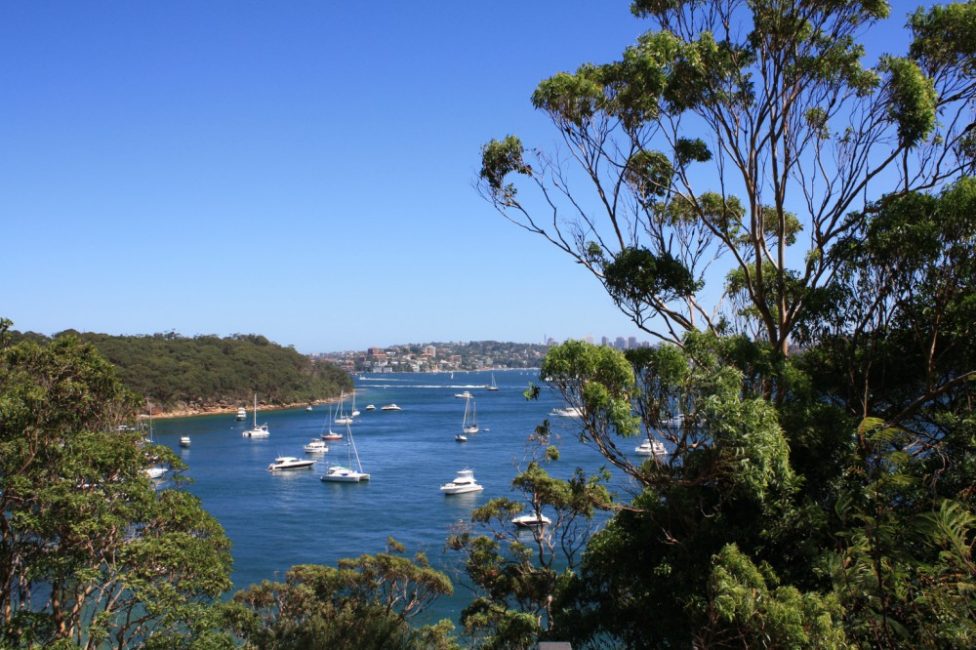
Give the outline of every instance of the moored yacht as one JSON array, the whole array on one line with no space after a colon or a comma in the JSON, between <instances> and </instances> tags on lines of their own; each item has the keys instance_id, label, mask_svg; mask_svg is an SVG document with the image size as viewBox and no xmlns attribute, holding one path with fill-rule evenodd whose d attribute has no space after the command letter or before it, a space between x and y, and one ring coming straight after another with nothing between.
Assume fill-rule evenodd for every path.
<instances>
[{"instance_id":1,"label":"moored yacht","mask_svg":"<svg viewBox=\"0 0 976 650\"><path fill-rule=\"evenodd\" d=\"M574 418L582 418L582 410L577 407L565 407L563 408L553 408L550 415L561 417Z\"/></svg>"},{"instance_id":2,"label":"moored yacht","mask_svg":"<svg viewBox=\"0 0 976 650\"><path fill-rule=\"evenodd\" d=\"M666 455L666 450L663 444L656 440L644 440L639 446L635 447L635 453L642 456L649 456L662 457Z\"/></svg>"},{"instance_id":3,"label":"moored yacht","mask_svg":"<svg viewBox=\"0 0 976 650\"><path fill-rule=\"evenodd\" d=\"M236 418L238 421L242 421L246 420L246 409L242 406L237 409Z\"/></svg>"},{"instance_id":4,"label":"moored yacht","mask_svg":"<svg viewBox=\"0 0 976 650\"><path fill-rule=\"evenodd\" d=\"M370 474L364 472L350 427L347 423L346 428L347 464L349 466L330 465L325 475L321 476L322 482L357 482L370 480ZM351 469L354 459L357 470Z\"/></svg>"},{"instance_id":5,"label":"moored yacht","mask_svg":"<svg viewBox=\"0 0 976 650\"><path fill-rule=\"evenodd\" d=\"M473 470L469 469L465 469L457 472L457 476L452 481L441 486L440 491L447 495L461 494L473 492L482 491L484 488L476 482L473 474Z\"/></svg>"},{"instance_id":6,"label":"moored yacht","mask_svg":"<svg viewBox=\"0 0 976 650\"><path fill-rule=\"evenodd\" d=\"M331 465L325 474L320 478L324 482L353 482L368 481L371 476L367 473L361 472L337 465Z\"/></svg>"},{"instance_id":7,"label":"moored yacht","mask_svg":"<svg viewBox=\"0 0 976 650\"><path fill-rule=\"evenodd\" d=\"M191 439L190 436L181 436L179 440L179 445L182 447L190 447L191 443Z\"/></svg>"},{"instance_id":8,"label":"moored yacht","mask_svg":"<svg viewBox=\"0 0 976 650\"><path fill-rule=\"evenodd\" d=\"M476 405L473 399L469 397L466 401L464 414L462 424L462 434L471 434L478 433L479 429L477 422L477 410Z\"/></svg>"},{"instance_id":9,"label":"moored yacht","mask_svg":"<svg viewBox=\"0 0 976 650\"><path fill-rule=\"evenodd\" d=\"M328 446L321 440L313 440L303 446L305 453L324 453L328 452Z\"/></svg>"},{"instance_id":10,"label":"moored yacht","mask_svg":"<svg viewBox=\"0 0 976 650\"><path fill-rule=\"evenodd\" d=\"M381 410L386 411L398 411L403 410L397 404L393 403L389 404L381 407Z\"/></svg>"},{"instance_id":11,"label":"moored yacht","mask_svg":"<svg viewBox=\"0 0 976 650\"><path fill-rule=\"evenodd\" d=\"M376 409L375 405L371 404L368 404L365 408L366 411L372 411Z\"/></svg>"},{"instance_id":12,"label":"moored yacht","mask_svg":"<svg viewBox=\"0 0 976 650\"><path fill-rule=\"evenodd\" d=\"M159 465L155 465L150 467L143 470L147 477L151 479L156 479L160 478L169 471L168 468Z\"/></svg>"},{"instance_id":13,"label":"moored yacht","mask_svg":"<svg viewBox=\"0 0 976 650\"><path fill-rule=\"evenodd\" d=\"M242 432L242 437L255 438L266 438L270 436L270 432L267 424L258 425L257 420L257 397L255 392L254 399L253 424L252 428Z\"/></svg>"},{"instance_id":14,"label":"moored yacht","mask_svg":"<svg viewBox=\"0 0 976 650\"><path fill-rule=\"evenodd\" d=\"M278 456L273 463L269 464L267 469L272 472L284 470L305 469L311 468L314 464L315 460L306 460L288 456Z\"/></svg>"},{"instance_id":15,"label":"moored yacht","mask_svg":"<svg viewBox=\"0 0 976 650\"><path fill-rule=\"evenodd\" d=\"M534 528L551 524L551 520L546 516L541 514L537 515L532 513L517 516L511 520L511 523L520 528Z\"/></svg>"}]
</instances>

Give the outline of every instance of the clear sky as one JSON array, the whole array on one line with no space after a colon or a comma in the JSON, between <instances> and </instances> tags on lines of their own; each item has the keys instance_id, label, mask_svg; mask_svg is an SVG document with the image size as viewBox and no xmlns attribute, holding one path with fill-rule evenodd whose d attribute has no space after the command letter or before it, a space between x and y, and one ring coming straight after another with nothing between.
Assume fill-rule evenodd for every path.
<instances>
[{"instance_id":1,"label":"clear sky","mask_svg":"<svg viewBox=\"0 0 976 650\"><path fill-rule=\"evenodd\" d=\"M482 143L514 132L535 145L554 146L559 134L528 102L536 83L556 72L615 59L649 25L630 16L626 1L368 2L206 0L55 2L33 1L0 3L0 315L11 318L15 328L49 334L68 328L117 334L141 334L174 330L185 335L257 333L306 353L420 341L493 339L538 342L543 338L637 335L591 276L549 245L508 224L474 190Z\"/></svg>"}]
</instances>

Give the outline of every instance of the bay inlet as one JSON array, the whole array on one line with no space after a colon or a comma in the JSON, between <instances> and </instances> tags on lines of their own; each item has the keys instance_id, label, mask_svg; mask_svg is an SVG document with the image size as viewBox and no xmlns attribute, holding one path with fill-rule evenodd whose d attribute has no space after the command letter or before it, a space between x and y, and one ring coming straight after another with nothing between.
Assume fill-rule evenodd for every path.
<instances>
[{"instance_id":1,"label":"bay inlet","mask_svg":"<svg viewBox=\"0 0 976 650\"><path fill-rule=\"evenodd\" d=\"M455 584L455 596L437 601L423 620L454 619L472 598L459 571L461 555L444 547L453 526L469 521L471 511L496 496L519 498L510 485L515 475L543 450L527 439L547 417L552 425L552 442L560 447L561 459L546 466L554 477L569 478L578 466L592 472L607 464L595 450L578 442L579 420L551 416L552 409L566 405L554 390L543 388L537 401L526 401L522 394L530 382L539 385L537 371L494 371L498 392L483 389L491 380L489 372L458 372L451 374L383 374L356 378L357 407L362 413L351 426L363 467L372 477L368 482L348 484L320 482L329 463L346 464L345 442L329 442L330 451L323 455L305 455L303 446L329 429L329 406L258 413L258 423L268 423L271 434L268 439L246 439L240 434L252 421L237 422L232 414L161 420L155 426L156 442L173 448L189 466L185 475L193 481L185 486L224 527L233 544L235 590L265 580L280 580L291 565L310 563L334 565L341 558L384 551L389 535L405 544L408 556L422 550L436 568L446 571ZM484 492L445 497L438 489L462 469L472 469ZM454 395L469 390L476 401L480 431L461 444L454 439L461 429L465 402ZM280 455L316 458L313 469L270 473L267 465ZM610 490L630 491L629 483L616 476ZM180 436L191 436L192 447L179 447ZM397 403L401 411L381 411L381 405ZM333 425L333 431L344 432L346 427ZM366 411L366 404L375 404L376 410Z\"/></svg>"}]
</instances>

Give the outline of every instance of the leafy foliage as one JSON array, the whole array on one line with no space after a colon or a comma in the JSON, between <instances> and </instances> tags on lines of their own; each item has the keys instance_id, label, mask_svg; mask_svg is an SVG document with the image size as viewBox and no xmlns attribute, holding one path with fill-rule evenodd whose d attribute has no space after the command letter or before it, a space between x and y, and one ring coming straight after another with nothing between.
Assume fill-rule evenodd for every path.
<instances>
[{"instance_id":1,"label":"leafy foliage","mask_svg":"<svg viewBox=\"0 0 976 650\"><path fill-rule=\"evenodd\" d=\"M315 362L291 348L282 347L258 335L237 335L225 338L211 336L183 337L172 333L147 336L114 336L92 333L65 332L56 336L74 335L92 344L105 357L115 365L124 384L132 391L150 397L163 408L189 405L202 406L220 404L234 405L249 401L255 391L265 403L286 404L312 401L335 396L352 389L351 377L333 364Z\"/></svg>"},{"instance_id":2,"label":"leafy foliage","mask_svg":"<svg viewBox=\"0 0 976 650\"><path fill-rule=\"evenodd\" d=\"M219 524L203 510L196 498L184 492L156 489L143 471L153 463L166 462L177 470L183 466L170 450L148 444L138 434L118 432L116 425L129 419L136 400L120 383L114 367L91 346L72 336L62 336L44 345L28 340L0 348L0 628L0 644L9 647L45 646L86 647L151 645L177 647L207 635L212 647L228 647L230 638L212 630L216 618L213 600L230 585L230 545Z\"/></svg>"},{"instance_id":3,"label":"leafy foliage","mask_svg":"<svg viewBox=\"0 0 976 650\"><path fill-rule=\"evenodd\" d=\"M453 626L447 621L414 629L407 622L421 612L439 595L452 593L452 585L447 576L431 568L423 555L419 554L412 560L401 556L404 547L391 538L390 552L339 561L339 566L303 565L291 567L282 583L265 582L237 593L227 615L232 627L243 641L245 648L279 649L332 648L403 648L451 650L458 647L450 634Z\"/></svg>"}]
</instances>

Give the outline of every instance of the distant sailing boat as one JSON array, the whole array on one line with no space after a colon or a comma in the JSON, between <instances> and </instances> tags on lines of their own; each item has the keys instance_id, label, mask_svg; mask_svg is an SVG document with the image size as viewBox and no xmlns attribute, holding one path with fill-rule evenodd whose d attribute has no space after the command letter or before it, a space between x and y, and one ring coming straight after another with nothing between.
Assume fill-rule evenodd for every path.
<instances>
[{"instance_id":1,"label":"distant sailing boat","mask_svg":"<svg viewBox=\"0 0 976 650\"><path fill-rule=\"evenodd\" d=\"M253 427L241 433L243 437L254 438L266 438L270 436L270 432L267 424L258 425L257 420L257 395L255 392L254 396Z\"/></svg>"},{"instance_id":2,"label":"distant sailing boat","mask_svg":"<svg viewBox=\"0 0 976 650\"><path fill-rule=\"evenodd\" d=\"M357 482L370 480L370 475L364 472L355 444L351 429L348 423L346 426L347 446L347 464L349 467L337 465L330 465L325 475L320 478L324 482ZM351 469L353 457L357 469Z\"/></svg>"},{"instance_id":3,"label":"distant sailing boat","mask_svg":"<svg viewBox=\"0 0 976 650\"><path fill-rule=\"evenodd\" d=\"M338 407L337 416L335 419L335 423L338 425L344 424L346 425L351 424L353 420L352 416L346 415L342 411L344 399L344 394L340 392L340 398Z\"/></svg>"},{"instance_id":4,"label":"distant sailing boat","mask_svg":"<svg viewBox=\"0 0 976 650\"><path fill-rule=\"evenodd\" d=\"M324 433L320 436L322 440L329 441L342 440L342 434L336 433L332 430L332 424L335 417L334 409L330 408L328 418L328 433Z\"/></svg>"},{"instance_id":5,"label":"distant sailing boat","mask_svg":"<svg viewBox=\"0 0 976 650\"><path fill-rule=\"evenodd\" d=\"M477 422L477 417L476 404L473 398L470 397L466 399L466 403L462 426L462 434L473 434L478 432L479 428Z\"/></svg>"},{"instance_id":6,"label":"distant sailing boat","mask_svg":"<svg viewBox=\"0 0 976 650\"><path fill-rule=\"evenodd\" d=\"M143 470L146 475L151 479L156 479L160 478L169 471L167 467L161 465L157 463ZM151 404L149 404L147 399L148 413L148 438L147 442L154 445L153 434L152 421Z\"/></svg>"},{"instance_id":7,"label":"distant sailing boat","mask_svg":"<svg viewBox=\"0 0 976 650\"><path fill-rule=\"evenodd\" d=\"M499 390L496 384L494 374L492 371L491 376L491 382L487 387L486 385L486 390L491 391L497 391Z\"/></svg>"}]
</instances>

